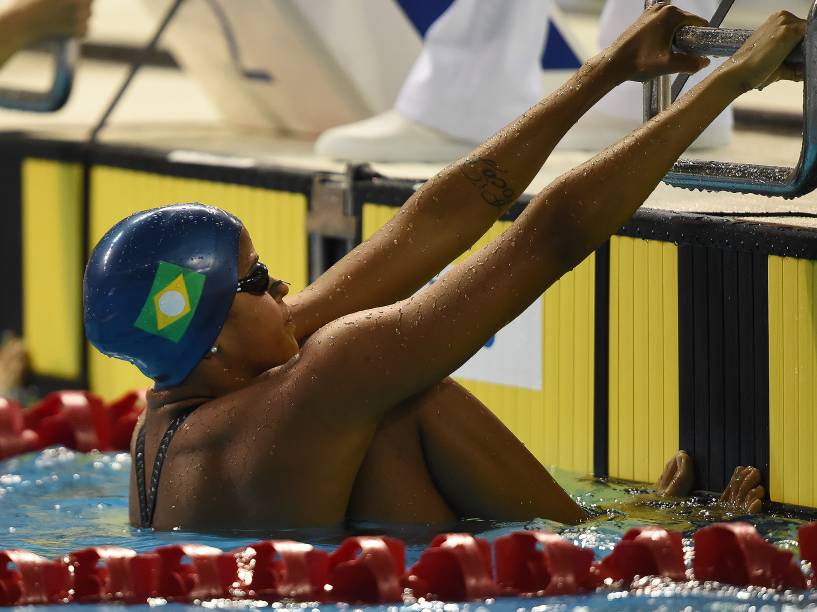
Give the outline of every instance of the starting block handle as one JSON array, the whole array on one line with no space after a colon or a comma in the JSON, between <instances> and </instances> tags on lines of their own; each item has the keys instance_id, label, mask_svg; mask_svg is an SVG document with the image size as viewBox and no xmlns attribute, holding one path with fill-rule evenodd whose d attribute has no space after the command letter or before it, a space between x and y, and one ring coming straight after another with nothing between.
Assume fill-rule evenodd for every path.
<instances>
[{"instance_id":1,"label":"starting block handle","mask_svg":"<svg viewBox=\"0 0 817 612\"><path fill-rule=\"evenodd\" d=\"M60 109L67 101L71 92L77 60L79 53L79 42L75 39L63 39L49 43L54 59L54 75L49 89L45 91L37 91L9 88L0 88L0 107L16 110L32 112L52 112Z\"/></svg>"},{"instance_id":2,"label":"starting block handle","mask_svg":"<svg viewBox=\"0 0 817 612\"><path fill-rule=\"evenodd\" d=\"M738 193L751 193L768 196L777 196L787 198L795 197L791 180L792 168L786 167L686 159L680 159L663 180L674 187L712 191L722 191ZM815 188L813 184L805 193Z\"/></svg>"},{"instance_id":3,"label":"starting block handle","mask_svg":"<svg viewBox=\"0 0 817 612\"><path fill-rule=\"evenodd\" d=\"M745 42L753 34L753 30L739 29L726 29L710 27L702 27L686 26L679 29L675 35L673 43L675 48L679 51L700 56L719 57L728 57L734 54ZM803 64L805 56L802 42L786 59L786 63L793 64Z\"/></svg>"},{"instance_id":4,"label":"starting block handle","mask_svg":"<svg viewBox=\"0 0 817 612\"><path fill-rule=\"evenodd\" d=\"M800 158L795 167L784 167L714 161L680 159L664 178L664 182L676 187L709 191L723 191L781 197L791 199L809 193L817 188L817 0L813 0L807 23L805 39L787 59L787 63L799 63L805 65L804 82L804 112L803 135ZM752 30L733 30L716 28L687 26L679 29L674 41L676 48L682 51L702 56L726 57L732 55L752 34ZM644 119L648 120L667 108L673 102L669 76L663 76L644 83ZM645 0L645 9L653 6L659 0Z\"/></svg>"}]
</instances>

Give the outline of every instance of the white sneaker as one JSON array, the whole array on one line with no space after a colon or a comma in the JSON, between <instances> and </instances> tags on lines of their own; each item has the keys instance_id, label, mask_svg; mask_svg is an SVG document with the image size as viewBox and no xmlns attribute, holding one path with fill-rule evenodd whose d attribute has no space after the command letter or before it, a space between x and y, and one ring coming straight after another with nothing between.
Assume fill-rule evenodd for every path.
<instances>
[{"instance_id":1,"label":"white sneaker","mask_svg":"<svg viewBox=\"0 0 817 612\"><path fill-rule=\"evenodd\" d=\"M599 111L591 110L574 125L557 145L558 150L599 151L619 141L625 136L642 125L641 122L614 116ZM725 146L731 142L732 134L731 121L719 121L709 126L690 146L688 150L702 150Z\"/></svg>"},{"instance_id":2,"label":"white sneaker","mask_svg":"<svg viewBox=\"0 0 817 612\"><path fill-rule=\"evenodd\" d=\"M446 162L455 160L469 153L477 144L454 139L439 131L422 125L411 120L393 109L365 120L332 128L322 133L315 143L315 152L319 155L343 160L359 162Z\"/></svg>"}]
</instances>

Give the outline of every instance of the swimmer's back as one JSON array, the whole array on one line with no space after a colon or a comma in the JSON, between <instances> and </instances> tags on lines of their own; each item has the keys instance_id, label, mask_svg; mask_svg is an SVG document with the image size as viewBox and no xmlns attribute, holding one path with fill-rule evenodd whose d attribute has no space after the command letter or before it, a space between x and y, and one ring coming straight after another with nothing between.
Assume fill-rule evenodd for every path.
<instances>
[{"instance_id":1,"label":"swimmer's back","mask_svg":"<svg viewBox=\"0 0 817 612\"><path fill-rule=\"evenodd\" d=\"M153 527L164 530L180 525L192 529L218 528L228 524L236 528L340 524L344 519L349 496L359 463L354 457L364 457L370 436L367 431L339 430L335 418L321 418L322 407L311 405L304 395L291 389L304 386L287 376L286 364L265 374L255 384L230 394L201 403L201 399L173 397L172 392L149 392L146 415L136 428L145 427L145 470L151 474L160 441L173 418L199 403L175 434L167 452L159 483ZM138 526L140 521L134 462L130 487L130 522Z\"/></svg>"}]
</instances>

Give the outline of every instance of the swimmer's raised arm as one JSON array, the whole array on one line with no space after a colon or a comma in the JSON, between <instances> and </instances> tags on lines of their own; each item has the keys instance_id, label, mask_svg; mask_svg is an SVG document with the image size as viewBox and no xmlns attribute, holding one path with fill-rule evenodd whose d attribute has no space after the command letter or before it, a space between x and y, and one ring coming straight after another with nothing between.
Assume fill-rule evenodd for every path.
<instances>
[{"instance_id":1,"label":"swimmer's raised arm","mask_svg":"<svg viewBox=\"0 0 817 612\"><path fill-rule=\"evenodd\" d=\"M804 36L804 22L783 11L763 24L731 61L727 62L677 103L619 143L560 178L535 197L517 221L498 238L417 295L392 306L348 316L316 333L301 353L302 363L322 380L318 393L327 393L326 400L349 406L349 398L356 398L360 410L342 416L347 419L377 422L388 407L445 377L477 351L489 337L533 302L546 288L602 244L636 211L683 151L726 106L740 94L782 76L781 62ZM310 347L313 341L325 343L323 347Z\"/></svg>"},{"instance_id":2,"label":"swimmer's raised arm","mask_svg":"<svg viewBox=\"0 0 817 612\"><path fill-rule=\"evenodd\" d=\"M300 294L289 299L299 340L305 338L322 326L346 314L393 303L409 296L476 241L523 192L565 133L585 112L614 87L626 80L639 80L670 72L695 72L707 63L705 59L672 52L671 43L674 32L683 25L706 25L706 21L673 7L651 8L607 50L592 58L557 91L533 107L466 157L450 165L420 188L403 206L395 217L368 240L345 257ZM501 98L502 91L483 94Z\"/></svg>"}]
</instances>

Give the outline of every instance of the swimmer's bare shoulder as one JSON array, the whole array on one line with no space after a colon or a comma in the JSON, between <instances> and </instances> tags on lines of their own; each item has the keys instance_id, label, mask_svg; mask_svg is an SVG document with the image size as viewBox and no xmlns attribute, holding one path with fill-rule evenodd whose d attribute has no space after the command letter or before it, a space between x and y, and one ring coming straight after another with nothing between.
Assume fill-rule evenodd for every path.
<instances>
[{"instance_id":1,"label":"swimmer's bare shoulder","mask_svg":"<svg viewBox=\"0 0 817 612\"><path fill-rule=\"evenodd\" d=\"M161 530L180 525L201 529L229 524L237 527L320 525L335 525L344 521L348 497L359 465L365 455L371 434L359 428L342 426L333 408L312 402L310 389L316 382L302 376L298 359L264 373L253 385L207 402L196 409L173 439L173 452L168 454L160 481L154 526ZM168 406L153 406L146 421L146 455L152 458L169 421ZM131 476L130 520L135 526L139 521L135 477Z\"/></svg>"}]
</instances>

